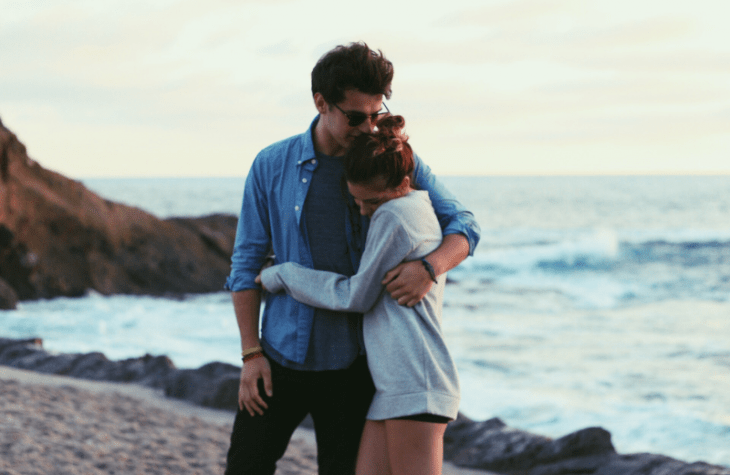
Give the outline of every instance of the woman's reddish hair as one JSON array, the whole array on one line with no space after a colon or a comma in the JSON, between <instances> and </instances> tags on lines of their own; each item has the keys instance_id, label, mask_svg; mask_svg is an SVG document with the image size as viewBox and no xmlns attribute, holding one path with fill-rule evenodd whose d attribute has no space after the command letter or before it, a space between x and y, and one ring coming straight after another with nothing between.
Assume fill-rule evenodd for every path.
<instances>
[{"instance_id":1,"label":"woman's reddish hair","mask_svg":"<svg viewBox=\"0 0 730 475\"><path fill-rule=\"evenodd\" d=\"M362 134L355 138L352 146L344 158L346 181L358 184L369 183L378 178L385 178L385 188L397 188L403 181L404 177L411 175L414 169L414 161L412 148L408 142L408 137L403 131L405 124L405 120L401 115L383 117L377 124L377 129L374 133Z\"/></svg>"}]
</instances>

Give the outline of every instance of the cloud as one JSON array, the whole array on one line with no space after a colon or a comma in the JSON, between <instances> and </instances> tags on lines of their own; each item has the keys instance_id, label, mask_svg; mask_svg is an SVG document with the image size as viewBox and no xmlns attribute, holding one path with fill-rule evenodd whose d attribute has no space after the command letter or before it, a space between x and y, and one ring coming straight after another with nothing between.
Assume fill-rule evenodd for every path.
<instances>
[{"instance_id":1,"label":"cloud","mask_svg":"<svg viewBox=\"0 0 730 475\"><path fill-rule=\"evenodd\" d=\"M482 27L490 27L498 29L510 29L521 26L525 27L536 24L543 24L546 18L552 18L564 16L567 10L581 10L584 3L580 0L518 0L514 1L496 0L490 0L483 3L479 8L465 8L459 11L444 15L435 25L456 28L460 28L473 26Z\"/></svg>"},{"instance_id":2,"label":"cloud","mask_svg":"<svg viewBox=\"0 0 730 475\"><path fill-rule=\"evenodd\" d=\"M273 44L268 44L256 50L259 55L269 57L273 56L277 57L290 58L297 56L300 52L298 48L296 48L293 41L289 39Z\"/></svg>"},{"instance_id":3,"label":"cloud","mask_svg":"<svg viewBox=\"0 0 730 475\"><path fill-rule=\"evenodd\" d=\"M314 116L308 78L315 61L333 46L361 39L382 50L396 65L392 108L405 116L416 147L436 170L455 168L454 160L437 161L454 153L467 158L471 151L491 147L514 163L525 163L544 171L535 160L518 157L540 153L540 146L557 156L561 147L573 154L565 163L577 164L579 155L605 156L613 147L627 157L655 149L669 154L688 153L683 144L693 140L704 145L707 156L725 152L730 98L730 37L721 15L725 2L702 0L693 2L613 0L455 0L439 9L415 8L416 3L374 0L366 10L324 0L238 1L155 0L76 1L62 6L55 2L17 2L0 17L0 113L42 160L52 160L73 176L87 172L107 147L116 159L150 149L163 170L167 160L187 163L173 168L194 175L193 165L206 150L217 157L206 162L225 174L234 156L237 167L268 143L304 130ZM139 136L137 144L113 142ZM71 171L84 155L85 165ZM665 143L673 143L677 151L667 150Z\"/></svg>"}]
</instances>

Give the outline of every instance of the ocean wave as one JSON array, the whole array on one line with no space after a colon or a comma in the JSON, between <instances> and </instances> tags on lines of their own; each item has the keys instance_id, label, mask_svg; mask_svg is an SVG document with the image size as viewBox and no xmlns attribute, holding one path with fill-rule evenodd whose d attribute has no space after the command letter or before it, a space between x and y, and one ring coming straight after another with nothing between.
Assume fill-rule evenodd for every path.
<instances>
[{"instance_id":1,"label":"ocean wave","mask_svg":"<svg viewBox=\"0 0 730 475\"><path fill-rule=\"evenodd\" d=\"M730 259L730 232L689 230L666 232L620 232L605 229L588 232L562 232L563 240L557 240L553 234L533 232L530 238L526 236L520 241L509 244L504 242L500 245L490 247L489 241L449 276L454 277L465 274L508 275L531 269L541 269L556 272L570 272L584 270L612 271L623 264L648 260L674 262L693 262L692 253L715 253L724 260ZM708 261L705 255L698 263Z\"/></svg>"},{"instance_id":2,"label":"ocean wave","mask_svg":"<svg viewBox=\"0 0 730 475\"><path fill-rule=\"evenodd\" d=\"M564 239L551 241L545 239L525 244L485 248L449 273L450 283L465 290L481 288L477 295L487 292L503 295L534 296L532 304L543 309L545 301L565 302L566 298L579 308L613 308L618 306L643 302L655 302L676 298L695 298L726 302L730 297L730 236L719 232L687 232L630 234L603 229L583 233L564 234Z\"/></svg>"}]
</instances>

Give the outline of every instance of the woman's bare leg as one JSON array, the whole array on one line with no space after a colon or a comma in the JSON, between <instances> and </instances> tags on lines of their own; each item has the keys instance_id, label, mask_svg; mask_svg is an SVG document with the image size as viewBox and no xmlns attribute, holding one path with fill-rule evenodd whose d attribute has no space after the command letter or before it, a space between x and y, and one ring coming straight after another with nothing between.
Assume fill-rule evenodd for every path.
<instances>
[{"instance_id":1,"label":"woman's bare leg","mask_svg":"<svg viewBox=\"0 0 730 475\"><path fill-rule=\"evenodd\" d=\"M447 424L395 419L397 420L385 420L385 432L387 443L387 452L390 463L391 475L417 474L422 475L441 475L443 458L443 438Z\"/></svg>"},{"instance_id":2,"label":"woman's bare leg","mask_svg":"<svg viewBox=\"0 0 730 475\"><path fill-rule=\"evenodd\" d=\"M391 475L389 464L386 442L385 422L367 420L363 432L359 449L356 466L356 475Z\"/></svg>"}]
</instances>

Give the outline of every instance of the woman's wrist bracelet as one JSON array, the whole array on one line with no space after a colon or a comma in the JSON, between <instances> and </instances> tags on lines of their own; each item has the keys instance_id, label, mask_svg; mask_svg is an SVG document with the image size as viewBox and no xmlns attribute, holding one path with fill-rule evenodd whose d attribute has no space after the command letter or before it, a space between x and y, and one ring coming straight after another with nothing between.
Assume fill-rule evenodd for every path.
<instances>
[{"instance_id":1,"label":"woman's wrist bracelet","mask_svg":"<svg viewBox=\"0 0 730 475\"><path fill-rule=\"evenodd\" d=\"M422 258L421 261L424 267L427 271L430 277L433 282L438 283L434 268L433 267L425 258Z\"/></svg>"}]
</instances>

